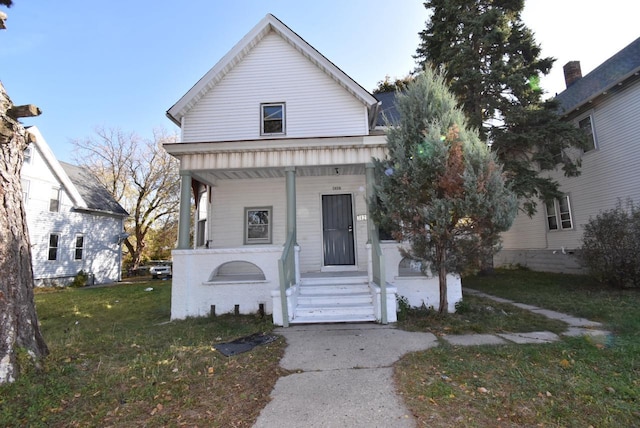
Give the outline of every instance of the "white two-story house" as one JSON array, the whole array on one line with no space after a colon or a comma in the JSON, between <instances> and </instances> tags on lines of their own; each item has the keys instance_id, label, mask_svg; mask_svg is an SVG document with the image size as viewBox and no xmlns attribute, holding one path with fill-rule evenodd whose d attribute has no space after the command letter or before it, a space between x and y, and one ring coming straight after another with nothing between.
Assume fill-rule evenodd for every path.
<instances>
[{"instance_id":1,"label":"white two-story house","mask_svg":"<svg viewBox=\"0 0 640 428\"><path fill-rule=\"evenodd\" d=\"M172 319L232 312L242 313L263 312L273 314L274 323L285 326L291 323L362 321L395 322L397 296L403 296L413 305L438 306L438 280L421 275L400 253L396 242L381 242L368 212L368 199L372 194L375 179L370 159L386 157L385 129L380 126L380 102L278 19L268 14L181 98L166 113L181 129L181 142L164 146L167 151L180 160L181 188L179 244L173 255ZM462 298L459 277L449 278L449 310Z\"/></svg>"},{"instance_id":2,"label":"white two-story house","mask_svg":"<svg viewBox=\"0 0 640 428\"><path fill-rule=\"evenodd\" d=\"M33 137L34 142L27 147L21 177L27 222L31 247L35 285L68 285L80 271L87 273L89 284L101 284L119 281L121 277L122 240L126 237L124 233L124 221L128 214L94 178L83 168L58 161L42 135L36 127L29 127L28 131Z\"/></svg>"},{"instance_id":3,"label":"white two-story house","mask_svg":"<svg viewBox=\"0 0 640 428\"><path fill-rule=\"evenodd\" d=\"M562 118L587 132L590 145L589 149L579 153L573 152L564 154L581 158L581 174L577 177L565 177L560 169L549 174L559 182L563 196L547 204L539 202L537 213L532 218L519 214L510 230L503 234L503 249L494 259L496 265L520 265L536 270L576 273L585 272L576 255L582 245L583 226L602 211L613 209L619 201L633 200L636 205L640 203L640 37L583 77L579 62L573 61L564 66L567 88L555 98L560 102Z\"/></svg>"}]
</instances>

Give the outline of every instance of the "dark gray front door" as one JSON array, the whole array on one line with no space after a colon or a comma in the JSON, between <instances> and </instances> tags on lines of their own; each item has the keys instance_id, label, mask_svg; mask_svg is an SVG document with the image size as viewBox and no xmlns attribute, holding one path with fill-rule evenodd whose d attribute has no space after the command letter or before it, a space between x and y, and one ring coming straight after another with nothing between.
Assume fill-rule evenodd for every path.
<instances>
[{"instance_id":1,"label":"dark gray front door","mask_svg":"<svg viewBox=\"0 0 640 428\"><path fill-rule=\"evenodd\" d=\"M341 194L337 195L322 195L322 202L324 266L347 265L355 265L353 226L352 199L350 194Z\"/></svg>"}]
</instances>

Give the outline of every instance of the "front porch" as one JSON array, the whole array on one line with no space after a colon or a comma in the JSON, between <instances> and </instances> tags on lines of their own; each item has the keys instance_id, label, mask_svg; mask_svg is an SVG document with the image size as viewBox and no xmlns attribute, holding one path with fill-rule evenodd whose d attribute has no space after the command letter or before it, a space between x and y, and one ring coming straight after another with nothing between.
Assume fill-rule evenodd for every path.
<instances>
[{"instance_id":1,"label":"front porch","mask_svg":"<svg viewBox=\"0 0 640 428\"><path fill-rule=\"evenodd\" d=\"M202 145L176 145L167 149L173 154L181 154L181 198L178 249L173 251L172 319L228 313L246 314L259 312L273 315L274 324L370 321L385 323L396 322L396 296L405 296L411 305L438 306L438 279L404 272L398 242L379 242L377 227L370 217L368 202L372 196L375 179L370 159L384 155L384 140L377 137L322 139L323 148L302 149L285 141L281 150L263 157L260 150L236 152ZM459 279L453 278L449 300L453 306L460 298ZM195 210L191 203L193 194Z\"/></svg>"}]
</instances>

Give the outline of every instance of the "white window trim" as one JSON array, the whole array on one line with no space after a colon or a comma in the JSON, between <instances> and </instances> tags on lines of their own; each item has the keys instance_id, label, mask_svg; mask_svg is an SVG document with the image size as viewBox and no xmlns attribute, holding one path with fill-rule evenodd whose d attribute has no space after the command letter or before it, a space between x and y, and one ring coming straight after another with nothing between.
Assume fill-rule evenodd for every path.
<instances>
[{"instance_id":1,"label":"white window trim","mask_svg":"<svg viewBox=\"0 0 640 428\"><path fill-rule=\"evenodd\" d=\"M580 116L575 119L575 125L578 129L582 129L579 123L588 118L590 121L591 133L593 144L593 148L588 150L583 150L583 153L590 153L595 151L599 148L597 135L595 129L593 109L585 114Z\"/></svg>"},{"instance_id":2,"label":"white window trim","mask_svg":"<svg viewBox=\"0 0 640 428\"><path fill-rule=\"evenodd\" d=\"M58 258L60 246L60 242L61 234L58 232L52 232L48 234L47 241L47 261L58 261ZM53 235L57 236L57 243L56 247L51 247L51 236L54 236ZM51 250L54 248L56 249L56 254L54 259L51 259L50 256Z\"/></svg>"},{"instance_id":3,"label":"white window trim","mask_svg":"<svg viewBox=\"0 0 640 428\"><path fill-rule=\"evenodd\" d=\"M85 243L85 238L84 234L80 233L77 233L74 238L73 256L73 260L76 261L80 261L84 260L86 246ZM78 237L82 237L82 246L80 247L77 246L77 241ZM77 259L77 251L81 249L81 257Z\"/></svg>"},{"instance_id":4,"label":"white window trim","mask_svg":"<svg viewBox=\"0 0 640 428\"><path fill-rule=\"evenodd\" d=\"M57 192L57 196L55 200L57 201L57 205L56 210L52 210L51 207L52 201L55 199L51 198L49 200L49 212L60 212L61 208L61 188L52 187L51 190L51 194L52 196L54 192Z\"/></svg>"},{"instance_id":5,"label":"white window trim","mask_svg":"<svg viewBox=\"0 0 640 428\"><path fill-rule=\"evenodd\" d=\"M286 106L285 102L273 102L269 103L260 103L260 136L267 136L286 135ZM282 132L275 132L273 133L265 132L264 127L265 120L264 113L264 107L272 107L274 106L280 106L282 109Z\"/></svg>"},{"instance_id":6,"label":"white window trim","mask_svg":"<svg viewBox=\"0 0 640 428\"><path fill-rule=\"evenodd\" d=\"M263 207L248 207L244 209L243 223L244 235L244 245L268 244L272 244L273 218L273 206L265 206ZM251 211L268 211L268 221L267 225L268 231L268 236L265 238L249 238L249 232L248 213Z\"/></svg>"},{"instance_id":7,"label":"white window trim","mask_svg":"<svg viewBox=\"0 0 640 428\"><path fill-rule=\"evenodd\" d=\"M25 148L24 153L23 163L26 164L30 164L32 163L33 155L33 146L34 145L30 144Z\"/></svg>"},{"instance_id":8,"label":"white window trim","mask_svg":"<svg viewBox=\"0 0 640 428\"><path fill-rule=\"evenodd\" d=\"M545 212L546 226L548 231L552 232L572 230L574 229L574 220L573 218L571 201L569 195L564 195L562 198L566 199L568 210L567 212L561 212L560 205L560 200L556 198L553 200L554 212L549 214L548 204L545 204ZM564 227L563 223L562 214L568 214L568 220L571 224L570 227ZM557 227L556 229L552 229L549 224L549 218L555 218Z\"/></svg>"}]
</instances>

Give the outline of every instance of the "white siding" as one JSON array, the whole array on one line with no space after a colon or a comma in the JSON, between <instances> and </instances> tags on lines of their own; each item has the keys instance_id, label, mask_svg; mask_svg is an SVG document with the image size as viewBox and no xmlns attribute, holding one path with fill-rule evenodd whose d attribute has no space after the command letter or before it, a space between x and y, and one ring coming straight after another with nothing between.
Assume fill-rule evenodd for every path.
<instances>
[{"instance_id":1,"label":"white siding","mask_svg":"<svg viewBox=\"0 0 640 428\"><path fill-rule=\"evenodd\" d=\"M520 211L510 229L501 235L503 240L502 245L504 249L542 248L546 248L546 238L545 233L546 229L544 205L539 201L537 209L537 213L532 217Z\"/></svg>"},{"instance_id":2,"label":"white siding","mask_svg":"<svg viewBox=\"0 0 640 428\"><path fill-rule=\"evenodd\" d=\"M68 279L74 276L81 270L94 274L96 283L104 283L118 281L120 272L120 248L116 241L123 228L121 218L77 212L72 211L73 206L64 188L61 194L59 212L49 212L49 204L52 186L63 188L51 171L34 145L31 163L24 164L21 173L22 180L29 180L29 194L25 206L31 246L34 277L38 284L59 279ZM59 233L57 261L48 261L49 237L50 233ZM84 236L83 260L74 260L75 238L78 233Z\"/></svg>"},{"instance_id":3,"label":"white siding","mask_svg":"<svg viewBox=\"0 0 640 428\"><path fill-rule=\"evenodd\" d=\"M367 256L365 246L367 237L365 220L356 221L358 214L366 214L365 185L365 176L296 177L297 229L298 243L301 248L300 256L301 272L321 271L322 263L321 195L326 194L351 194L353 199L357 265L360 270L366 270ZM243 245L243 227L244 207L273 206L273 245L284 245L286 230L286 201L285 178L264 180L220 180L213 189L212 209L211 248L239 247Z\"/></svg>"},{"instance_id":4,"label":"white siding","mask_svg":"<svg viewBox=\"0 0 640 428\"><path fill-rule=\"evenodd\" d=\"M561 190L570 195L574 227L572 231L548 233L549 248L576 248L580 246L584 225L601 211L615 207L618 199L632 198L636 204L640 202L640 82L615 93L611 93L602 103L595 106L592 111L594 128L596 133L598 149L585 154L582 159L581 176L574 178L564 178L561 171L553 175L561 184Z\"/></svg>"},{"instance_id":5,"label":"white siding","mask_svg":"<svg viewBox=\"0 0 640 428\"><path fill-rule=\"evenodd\" d=\"M183 142L201 142L254 139L260 138L260 103L286 102L286 138L357 135L364 135L368 133L366 107L353 96L280 37L272 32L265 38L186 114L183 126Z\"/></svg>"},{"instance_id":6,"label":"white siding","mask_svg":"<svg viewBox=\"0 0 640 428\"><path fill-rule=\"evenodd\" d=\"M584 110L582 114L591 113L597 141L597 150L585 153L582 158L581 176L569 178L563 176L561 169L549 175L559 181L561 191L569 195L570 199L573 224L573 230L547 231L543 203L538 204L539 213L532 219L520 216L510 231L503 235L505 249L533 249L544 248L551 250L572 249L580 248L584 225L601 211L613 208L619 199L625 200L630 197L636 203L640 203L640 113L640 82L613 92L588 111Z\"/></svg>"}]
</instances>

